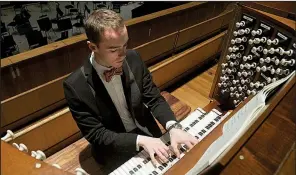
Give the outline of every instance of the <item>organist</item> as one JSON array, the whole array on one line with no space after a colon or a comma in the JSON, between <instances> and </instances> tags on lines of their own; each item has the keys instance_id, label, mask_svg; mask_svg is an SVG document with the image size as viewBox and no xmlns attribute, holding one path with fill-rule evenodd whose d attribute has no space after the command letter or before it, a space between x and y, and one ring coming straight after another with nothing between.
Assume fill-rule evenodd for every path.
<instances>
[{"instance_id":1,"label":"organist","mask_svg":"<svg viewBox=\"0 0 296 175\"><path fill-rule=\"evenodd\" d=\"M71 113L83 135L91 144L93 156L97 162L104 165L104 173L108 173L116 168L135 155L136 155L140 148L145 150L154 164L158 161L163 163L168 161L171 154L179 156L178 145L184 144L190 149L197 143L197 139L188 133L182 130L182 126L176 122L175 116L153 81L149 71L136 51L126 49L128 41L128 32L123 20L118 14L113 11L105 9L101 9L92 13L86 22L85 27L86 34L88 39L87 44L92 53L85 61L84 65L72 73L64 82L64 91ZM159 121L161 125L169 131L170 135L170 145L163 143L159 137L163 135L154 119L154 117Z\"/></svg>"}]
</instances>

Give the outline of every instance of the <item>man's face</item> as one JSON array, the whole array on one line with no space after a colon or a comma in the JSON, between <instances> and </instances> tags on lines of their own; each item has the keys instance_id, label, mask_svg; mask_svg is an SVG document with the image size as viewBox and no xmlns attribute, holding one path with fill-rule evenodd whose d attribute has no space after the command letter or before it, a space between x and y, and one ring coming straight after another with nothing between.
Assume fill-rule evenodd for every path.
<instances>
[{"instance_id":1,"label":"man's face","mask_svg":"<svg viewBox=\"0 0 296 175\"><path fill-rule=\"evenodd\" d=\"M116 68L121 67L126 56L126 50L128 39L128 35L126 27L125 26L116 30L109 28L105 29L101 37L101 39L100 43L96 44L97 48L94 50L96 58L96 61L104 66L109 67L111 66Z\"/></svg>"}]
</instances>

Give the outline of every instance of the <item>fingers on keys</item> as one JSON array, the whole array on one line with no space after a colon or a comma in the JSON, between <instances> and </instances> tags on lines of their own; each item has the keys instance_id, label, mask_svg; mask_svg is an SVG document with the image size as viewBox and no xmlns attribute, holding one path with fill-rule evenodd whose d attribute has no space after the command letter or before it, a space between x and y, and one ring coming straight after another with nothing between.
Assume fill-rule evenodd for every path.
<instances>
[{"instance_id":1,"label":"fingers on keys","mask_svg":"<svg viewBox=\"0 0 296 175\"><path fill-rule=\"evenodd\" d=\"M155 150L155 152L160 159L160 160L162 163L166 163L168 160L161 150L160 148L159 150Z\"/></svg>"},{"instance_id":2,"label":"fingers on keys","mask_svg":"<svg viewBox=\"0 0 296 175\"><path fill-rule=\"evenodd\" d=\"M154 155L154 151L150 150L152 151L149 151L149 155L151 159L151 161L155 168L157 164L157 162Z\"/></svg>"},{"instance_id":3,"label":"fingers on keys","mask_svg":"<svg viewBox=\"0 0 296 175\"><path fill-rule=\"evenodd\" d=\"M194 145L189 141L185 142L185 144L189 149L189 150L193 148Z\"/></svg>"},{"instance_id":4,"label":"fingers on keys","mask_svg":"<svg viewBox=\"0 0 296 175\"><path fill-rule=\"evenodd\" d=\"M171 145L173 149L174 154L178 157L176 158L180 158L180 152L178 148L178 144L174 143L176 144L173 144Z\"/></svg>"},{"instance_id":5,"label":"fingers on keys","mask_svg":"<svg viewBox=\"0 0 296 175\"><path fill-rule=\"evenodd\" d=\"M149 155L151 159L153 165L156 166L157 166L158 161L162 163L166 163L170 160L167 159L170 157L169 154L169 148L165 145L157 149L151 150L149 151Z\"/></svg>"},{"instance_id":6,"label":"fingers on keys","mask_svg":"<svg viewBox=\"0 0 296 175\"><path fill-rule=\"evenodd\" d=\"M165 163L168 161L169 156L168 152L169 154L168 150L169 152L169 148L167 147L163 147L165 148L159 149L160 153L165 157L161 158L163 157L160 158L166 162L162 162Z\"/></svg>"}]
</instances>

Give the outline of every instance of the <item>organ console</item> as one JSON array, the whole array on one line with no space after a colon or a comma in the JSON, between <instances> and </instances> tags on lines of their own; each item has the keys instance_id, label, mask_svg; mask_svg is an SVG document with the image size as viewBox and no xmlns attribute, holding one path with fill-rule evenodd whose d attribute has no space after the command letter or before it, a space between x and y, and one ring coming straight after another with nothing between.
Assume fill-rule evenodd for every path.
<instances>
[{"instance_id":1,"label":"organ console","mask_svg":"<svg viewBox=\"0 0 296 175\"><path fill-rule=\"evenodd\" d=\"M243 6L238 6L236 12L232 26L229 30L227 39L223 47L213 87L212 98L217 101L219 105L208 111L198 108L193 111L184 119L180 123L184 126L183 130L189 133L197 138L201 144L208 142L209 135L213 141L213 130L217 136L217 131L226 120L230 113L249 102L252 97L269 84L274 82L290 74L294 69L295 63L296 41L295 34L290 28L267 17ZM134 174L146 174L150 175L170 173L167 174L171 174L172 168L178 166L187 157L193 154L185 145L180 145L181 159L177 159L175 155L171 154L168 163L159 163L155 168L152 164L148 154L144 150L140 152L135 156L110 173L111 175ZM48 158L43 151L35 149L38 151L31 151L29 157L41 161L34 164L36 169L42 169L43 165L42 162ZM28 154L29 150L26 145L14 143L12 145L20 151ZM13 140L15 135L12 131L8 130L6 135L0 139L3 141ZM82 168L75 168L76 175L84 175L89 173ZM162 136L162 140L169 146L170 142L167 133ZM50 163L51 167L58 169L63 169L66 167ZM197 148L203 147L197 144ZM203 151L196 151L194 152L205 152Z\"/></svg>"},{"instance_id":2,"label":"organ console","mask_svg":"<svg viewBox=\"0 0 296 175\"><path fill-rule=\"evenodd\" d=\"M278 24L272 26L273 21L260 15L241 7L237 13L237 21L234 22L233 32L230 32L230 36L225 46L220 59L221 63L221 75L217 75L217 87L214 83L213 87L215 90L213 97L218 100L223 111L235 108L249 97L256 95L260 90L269 84L276 81L281 78L288 75L293 69L291 66L295 64L295 60L291 57L294 51L291 48L291 43L295 39L295 34L290 30ZM139 171L143 174L163 174L178 161L174 157L170 157L170 162L166 164L160 164L155 168L153 168L147 154L141 153L131 159L111 173L112 175L119 174L135 174ZM208 135L210 125L205 123L212 123L213 128L217 127L216 119L219 120L219 115L207 118L209 115L200 110L196 110L180 123L185 125L184 131L188 132L199 139L203 134ZM290 43L285 42L280 42L280 38L274 38L278 32L284 33L286 38ZM188 153L186 147L181 147L182 156Z\"/></svg>"}]
</instances>

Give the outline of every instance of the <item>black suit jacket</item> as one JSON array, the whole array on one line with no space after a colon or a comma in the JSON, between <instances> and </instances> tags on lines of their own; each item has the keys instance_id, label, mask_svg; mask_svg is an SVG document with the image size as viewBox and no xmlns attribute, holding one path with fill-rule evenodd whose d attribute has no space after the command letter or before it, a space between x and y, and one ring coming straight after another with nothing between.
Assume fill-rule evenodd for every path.
<instances>
[{"instance_id":1,"label":"black suit jacket","mask_svg":"<svg viewBox=\"0 0 296 175\"><path fill-rule=\"evenodd\" d=\"M64 81L64 91L67 102L72 115L85 138L89 141L102 156L107 155L110 153L122 153L135 151L137 134L126 132L124 126L116 109L106 89L96 71L91 64L89 58L87 58L82 68L75 71ZM153 116L165 127L167 121L176 119L168 104L160 94L159 90L153 82L151 74L137 52L133 50L128 50L126 58L123 64L123 74L121 75L122 83L129 110L133 118L137 120L141 126L147 127L150 133L151 133L156 137L161 137L161 132L154 119Z\"/></svg>"}]
</instances>

